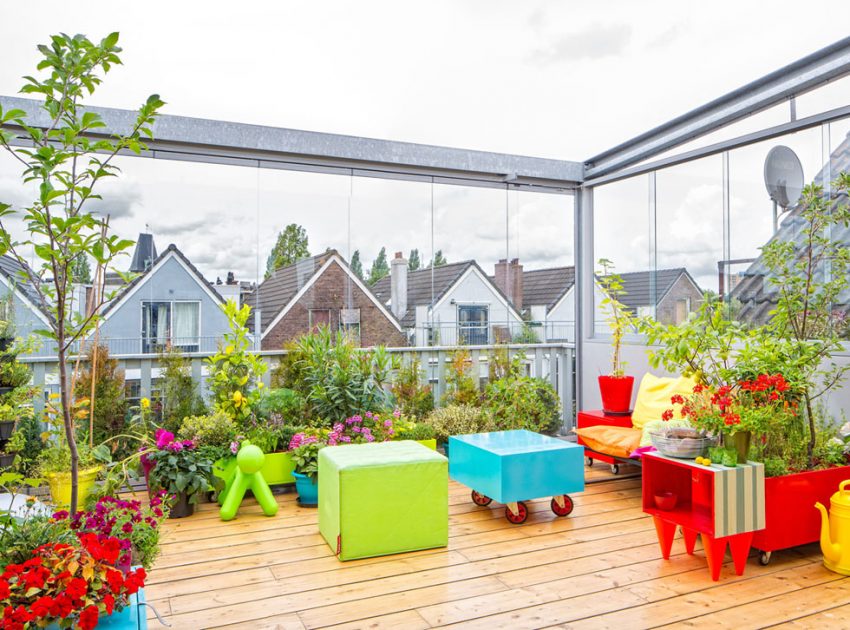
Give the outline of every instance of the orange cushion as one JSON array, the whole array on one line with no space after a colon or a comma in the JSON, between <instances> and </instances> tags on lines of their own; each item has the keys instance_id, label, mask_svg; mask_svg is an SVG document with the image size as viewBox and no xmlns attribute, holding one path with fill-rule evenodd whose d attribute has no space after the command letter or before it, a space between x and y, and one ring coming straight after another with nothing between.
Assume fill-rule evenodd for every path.
<instances>
[{"instance_id":1,"label":"orange cushion","mask_svg":"<svg viewBox=\"0 0 850 630\"><path fill-rule=\"evenodd\" d=\"M575 430L583 443L594 451L616 457L628 458L634 450L640 446L642 431L634 428L599 425Z\"/></svg>"}]
</instances>

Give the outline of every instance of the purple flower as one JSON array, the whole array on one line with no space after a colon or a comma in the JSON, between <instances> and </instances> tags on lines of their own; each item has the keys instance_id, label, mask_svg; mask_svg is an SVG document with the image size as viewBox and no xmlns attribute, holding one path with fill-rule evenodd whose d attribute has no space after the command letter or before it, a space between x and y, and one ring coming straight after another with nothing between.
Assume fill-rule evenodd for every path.
<instances>
[{"instance_id":1,"label":"purple flower","mask_svg":"<svg viewBox=\"0 0 850 630\"><path fill-rule=\"evenodd\" d=\"M402 414L400 409L395 409L393 412L393 416L398 419L399 418L400 418Z\"/></svg>"},{"instance_id":2,"label":"purple flower","mask_svg":"<svg viewBox=\"0 0 850 630\"><path fill-rule=\"evenodd\" d=\"M230 449L231 451L234 455L238 453L239 447L239 443L235 441L232 441L230 445Z\"/></svg>"},{"instance_id":3,"label":"purple flower","mask_svg":"<svg viewBox=\"0 0 850 630\"><path fill-rule=\"evenodd\" d=\"M383 426L386 428L391 428L393 425L392 421L389 419L388 419L384 421Z\"/></svg>"},{"instance_id":4,"label":"purple flower","mask_svg":"<svg viewBox=\"0 0 850 630\"><path fill-rule=\"evenodd\" d=\"M183 449L183 444L180 442L173 442L166 447L166 448L174 452L181 452Z\"/></svg>"},{"instance_id":5,"label":"purple flower","mask_svg":"<svg viewBox=\"0 0 850 630\"><path fill-rule=\"evenodd\" d=\"M122 526L122 531L125 533L132 533L133 529L133 525L129 522L125 522Z\"/></svg>"},{"instance_id":6,"label":"purple flower","mask_svg":"<svg viewBox=\"0 0 850 630\"><path fill-rule=\"evenodd\" d=\"M158 429L155 435L156 439L156 444L157 448L161 450L166 448L174 439L174 434L163 429Z\"/></svg>"}]
</instances>

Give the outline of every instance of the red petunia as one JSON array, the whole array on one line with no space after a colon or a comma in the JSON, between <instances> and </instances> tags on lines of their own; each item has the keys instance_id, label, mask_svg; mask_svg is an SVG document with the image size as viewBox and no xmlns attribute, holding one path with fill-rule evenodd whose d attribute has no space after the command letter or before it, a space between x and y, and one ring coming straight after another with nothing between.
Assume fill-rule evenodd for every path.
<instances>
[{"instance_id":1,"label":"red petunia","mask_svg":"<svg viewBox=\"0 0 850 630\"><path fill-rule=\"evenodd\" d=\"M72 578L68 583L65 590L68 596L73 599L82 599L87 592L88 588L87 582L82 578Z\"/></svg>"},{"instance_id":2,"label":"red petunia","mask_svg":"<svg viewBox=\"0 0 850 630\"><path fill-rule=\"evenodd\" d=\"M97 607L93 605L90 605L81 612L78 621L79 627L83 630L91 630L97 626L99 617L99 612Z\"/></svg>"}]
</instances>

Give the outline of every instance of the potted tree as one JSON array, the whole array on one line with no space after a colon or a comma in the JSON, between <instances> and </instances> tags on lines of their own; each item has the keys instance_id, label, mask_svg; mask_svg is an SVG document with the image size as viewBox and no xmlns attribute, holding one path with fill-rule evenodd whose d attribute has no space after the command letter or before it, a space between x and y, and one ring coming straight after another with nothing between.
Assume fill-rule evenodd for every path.
<instances>
[{"instance_id":1,"label":"potted tree","mask_svg":"<svg viewBox=\"0 0 850 630\"><path fill-rule=\"evenodd\" d=\"M619 300L626 295L621 276L614 273L614 265L610 260L602 258L598 262L601 268L596 280L604 295L599 306L607 312L607 321L611 332L612 354L611 372L607 375L600 375L598 379L603 410L607 414L629 414L634 381L634 377L625 373L626 363L622 360L621 353L623 338L629 329L634 329L636 325L635 315Z\"/></svg>"},{"instance_id":2,"label":"potted tree","mask_svg":"<svg viewBox=\"0 0 850 630\"><path fill-rule=\"evenodd\" d=\"M72 406L73 389L68 369L68 357L75 352L76 344L94 329L101 308L113 295L97 291L85 309L78 309L72 297L74 268L81 256L92 257L97 263L97 277L134 243L109 234L109 217L91 211L90 201L98 198L99 182L119 171L112 161L119 152L144 150L144 139L152 138L152 126L163 103L157 94L147 98L127 131L108 130L98 113L84 108L81 102L101 84L103 75L120 62L117 31L96 43L81 35L54 35L48 45L38 46L43 58L38 65L38 76L28 78L21 92L43 98L39 119L29 119L22 109L0 110L0 146L22 165L22 180L36 183L37 196L18 210L0 201L0 255L10 256L20 266L19 281L27 284L37 305L48 315L46 328L39 332L55 347L58 363L60 399L59 406L68 450L71 489L70 510L77 511L79 457ZM29 234L20 240L9 224L22 219ZM79 317L80 310L91 315Z\"/></svg>"},{"instance_id":3,"label":"potted tree","mask_svg":"<svg viewBox=\"0 0 850 630\"><path fill-rule=\"evenodd\" d=\"M833 358L843 347L850 322L835 306L846 302L843 296L850 287L850 263L844 242L829 239L832 228L850 223L846 193L850 188L850 176L843 172L833 184L834 197L825 197L821 186L809 185L786 222L793 227L788 238L775 238L762 248L761 264L765 296L775 304L768 323L745 325L733 320L728 305L708 299L694 318L676 327L644 322L643 328L650 344L661 344L650 351L650 364L694 375L701 383L716 388L740 382L754 384L782 375L783 391L777 393L783 403L783 413L773 414L757 439L752 440L748 458L765 464L765 528L755 533L752 545L761 551L760 561L767 565L772 551L819 541L821 522L814 503L826 504L840 481L850 478L846 445L838 436L838 423L818 402L845 377L849 367Z\"/></svg>"}]
</instances>

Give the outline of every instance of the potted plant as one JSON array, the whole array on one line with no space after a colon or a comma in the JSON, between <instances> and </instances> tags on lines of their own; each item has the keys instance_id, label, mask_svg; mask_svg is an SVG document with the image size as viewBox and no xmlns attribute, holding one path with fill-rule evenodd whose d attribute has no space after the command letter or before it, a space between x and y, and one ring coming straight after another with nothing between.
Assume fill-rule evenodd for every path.
<instances>
[{"instance_id":1,"label":"potted plant","mask_svg":"<svg viewBox=\"0 0 850 630\"><path fill-rule=\"evenodd\" d=\"M191 516L202 493L207 492L211 484L213 462L203 449L199 448L190 440L179 440L171 433L160 428L156 433L156 448L147 456L155 464L150 474L150 483L154 491L164 490L170 498L170 518L180 518Z\"/></svg>"},{"instance_id":2,"label":"potted plant","mask_svg":"<svg viewBox=\"0 0 850 630\"><path fill-rule=\"evenodd\" d=\"M650 351L650 364L692 374L702 383L716 386L737 381L758 382L760 375L782 374L788 390L781 393L783 413L774 414L760 437L751 442L750 457L765 464L765 528L754 534L753 546L761 551L760 560L766 565L772 551L819 541L821 524L820 515L813 506L817 501L826 505L839 482L850 477L850 467L842 446L836 443L839 423L817 402L842 381L850 367L834 358L841 351L850 325L850 319L835 309L850 286L850 264L844 241L830 239L831 231L850 223L846 192L850 189L850 175L842 173L832 185L833 196L825 196L821 185L808 185L786 223L794 226L763 246L760 262L763 289L759 299L770 300L774 306L768 323L744 325L733 320L728 305L708 299L695 316L678 327L646 322L643 327L650 344L661 344Z\"/></svg>"},{"instance_id":3,"label":"potted plant","mask_svg":"<svg viewBox=\"0 0 850 630\"><path fill-rule=\"evenodd\" d=\"M600 375L598 379L603 411L610 414L629 414L634 381L634 377L625 374L626 363L621 358L622 343L625 334L636 326L636 317L620 300L626 295L621 276L614 273L614 265L610 260L602 258L598 262L602 269L598 272L596 280L604 295L599 306L608 312L607 321L611 332L612 354L612 369L608 375Z\"/></svg>"},{"instance_id":4,"label":"potted plant","mask_svg":"<svg viewBox=\"0 0 850 630\"><path fill-rule=\"evenodd\" d=\"M86 512L80 511L71 517L65 510L54 513L53 518L59 522L66 522L71 530L80 533L90 532L102 537L112 537L121 541L121 552L115 565L126 573L134 565L139 565L148 571L159 553L159 540L162 521L168 518L169 510L164 491L152 496L149 503L143 506L139 500L125 500L111 496L102 497L91 510Z\"/></svg>"},{"instance_id":5,"label":"potted plant","mask_svg":"<svg viewBox=\"0 0 850 630\"><path fill-rule=\"evenodd\" d=\"M491 431L496 430L489 413L476 406L464 404L457 404L435 409L425 420L433 429L438 444L442 447L448 456L448 440L449 436Z\"/></svg>"},{"instance_id":6,"label":"potted plant","mask_svg":"<svg viewBox=\"0 0 850 630\"><path fill-rule=\"evenodd\" d=\"M84 630L95 628L101 619L109 618L113 623L123 621L129 625L131 617L139 618L138 604L133 597L144 585L146 574L143 568L123 572L115 567L121 552L121 541L115 538L99 536L93 532L78 535L79 543L49 542L32 551L29 559L21 564L9 564L0 578L0 609L4 610L4 627L28 627L32 624L41 627L68 627L72 624Z\"/></svg>"},{"instance_id":7,"label":"potted plant","mask_svg":"<svg viewBox=\"0 0 850 630\"><path fill-rule=\"evenodd\" d=\"M326 444L320 441L317 436L301 433L294 435L290 444L290 451L294 467L293 475L297 492L299 497L298 504L303 507L316 507L318 503L318 487L317 483L318 469L318 453Z\"/></svg>"}]
</instances>

